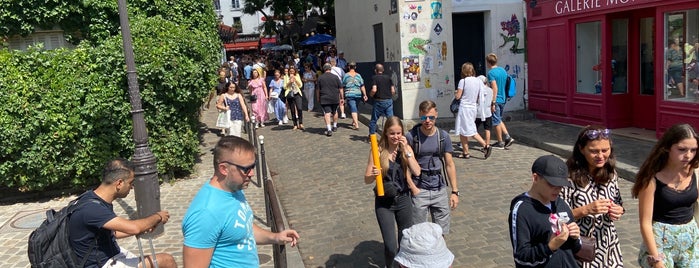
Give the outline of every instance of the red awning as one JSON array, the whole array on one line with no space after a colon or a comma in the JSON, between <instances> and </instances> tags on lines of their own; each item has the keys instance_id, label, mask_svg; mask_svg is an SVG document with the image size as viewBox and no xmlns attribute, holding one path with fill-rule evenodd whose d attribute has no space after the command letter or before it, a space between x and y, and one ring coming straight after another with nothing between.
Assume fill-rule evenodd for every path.
<instances>
[{"instance_id":1,"label":"red awning","mask_svg":"<svg viewBox=\"0 0 699 268\"><path fill-rule=\"evenodd\" d=\"M276 43L276 37L266 38L264 38L264 37L260 39L260 41L262 45L270 43Z\"/></svg>"},{"instance_id":2,"label":"red awning","mask_svg":"<svg viewBox=\"0 0 699 268\"><path fill-rule=\"evenodd\" d=\"M226 51L232 51L253 50L257 50L258 48L259 43L257 41L254 41L250 42L244 42L232 43L224 44L224 47Z\"/></svg>"}]
</instances>

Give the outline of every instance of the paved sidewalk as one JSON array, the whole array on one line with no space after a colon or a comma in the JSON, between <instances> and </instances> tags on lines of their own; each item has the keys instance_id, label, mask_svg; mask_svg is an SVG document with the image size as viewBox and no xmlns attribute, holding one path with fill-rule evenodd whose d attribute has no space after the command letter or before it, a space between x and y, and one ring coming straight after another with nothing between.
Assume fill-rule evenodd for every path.
<instances>
[{"instance_id":1,"label":"paved sidewalk","mask_svg":"<svg viewBox=\"0 0 699 268\"><path fill-rule=\"evenodd\" d=\"M217 115L216 109L211 109L202 113L202 124L200 129L203 133L198 162L195 167L195 171L189 178L162 184L160 188L161 194L161 209L170 211L171 219L165 226L165 232L153 240L156 251L170 253L174 256L177 263L182 267L182 240L181 223L191 200L203 184L207 182L213 174L213 159L212 150L219 138L218 131L214 126ZM4 246L0 247L0 267L29 267L27 256L27 242L28 236L41 222L45 217L44 211L50 208L60 209L77 196L73 195L62 198L31 201L8 204L0 204L0 244ZM254 212L255 222L264 228L266 220L263 188L259 185L251 184L245 192L247 198ZM116 214L126 217L130 215L137 216L134 190L130 192L129 197L115 201L114 206ZM259 253L261 267L275 267L272 258L272 245L259 246ZM301 261L296 248L287 247L289 267L302 267ZM130 237L118 241L120 246L125 247L138 255L138 248L136 238ZM145 240L142 240L146 254L151 254ZM247 138L245 132L242 137Z\"/></svg>"},{"instance_id":2,"label":"paved sidewalk","mask_svg":"<svg viewBox=\"0 0 699 268\"><path fill-rule=\"evenodd\" d=\"M271 176L275 181L288 224L301 233L299 248L289 248L289 267L383 267L383 245L374 214L372 186L363 183L363 174L369 154L369 146L366 142L370 105L362 105L360 130L351 130L351 119L340 120L340 130L331 137L323 136L324 124L320 114L304 112L306 132L292 131L290 125L278 126L271 123L258 130L258 135L264 135L267 161ZM532 119L528 112L507 113L514 119L506 124L516 141L510 150L495 150L490 159L483 161L475 150L471 159L455 159L462 196L459 207L452 212L452 232L447 238L448 245L456 257L453 267L513 267L506 222L510 198L528 189L531 175L529 171L534 158L552 152L567 158L580 127ZM199 157L199 161L191 178L161 185L161 207L171 212L171 220L165 227L165 233L154 241L157 252L171 252L181 265L181 221L192 197L213 173L211 150L219 136L209 127L215 125L216 111L208 110L202 116L204 136ZM41 219L45 209L63 207L74 196L61 199L43 200L0 205L0 267L29 267L26 255L26 243L28 235ZM630 198L631 179L652 146L653 142L615 135L613 139L619 172L624 179L620 183L627 213L616 226L621 238L626 267L638 267L635 260L640 242L637 220L637 201ZM262 189L252 184L246 193L259 223L264 222L264 202ZM134 214L135 204L133 192L129 197L114 203L118 215ZM271 259L271 246L260 246L262 267L273 267ZM119 244L136 251L136 240L128 237ZM439 122L443 128L450 129L450 119L442 118ZM409 127L416 122L406 122ZM452 142L459 138L452 135Z\"/></svg>"}]
</instances>

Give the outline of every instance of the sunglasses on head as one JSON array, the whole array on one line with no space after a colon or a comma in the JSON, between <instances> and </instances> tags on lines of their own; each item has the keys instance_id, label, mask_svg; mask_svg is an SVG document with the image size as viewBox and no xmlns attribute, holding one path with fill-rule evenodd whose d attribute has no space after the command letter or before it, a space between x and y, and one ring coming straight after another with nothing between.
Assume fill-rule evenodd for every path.
<instances>
[{"instance_id":1,"label":"sunglasses on head","mask_svg":"<svg viewBox=\"0 0 699 268\"><path fill-rule=\"evenodd\" d=\"M238 170L239 170L244 174L249 174L250 171L255 168L256 164L257 163L253 163L252 165L247 166L243 166L227 161L223 160L225 161L221 161L218 163L223 163L235 166Z\"/></svg>"},{"instance_id":2,"label":"sunglasses on head","mask_svg":"<svg viewBox=\"0 0 699 268\"><path fill-rule=\"evenodd\" d=\"M432 121L434 121L436 118L436 116L422 116L419 118L423 121L427 121L425 120L430 119Z\"/></svg>"},{"instance_id":3,"label":"sunglasses on head","mask_svg":"<svg viewBox=\"0 0 699 268\"><path fill-rule=\"evenodd\" d=\"M605 139L609 139L611 135L611 130L609 129L594 129L592 130L588 130L584 133L588 138L592 140L601 137Z\"/></svg>"}]
</instances>

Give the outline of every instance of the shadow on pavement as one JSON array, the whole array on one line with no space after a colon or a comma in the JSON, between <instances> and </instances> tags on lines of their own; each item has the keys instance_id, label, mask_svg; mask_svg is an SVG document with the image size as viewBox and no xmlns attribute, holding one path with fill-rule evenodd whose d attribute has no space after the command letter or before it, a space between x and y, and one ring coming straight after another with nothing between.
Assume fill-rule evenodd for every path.
<instances>
[{"instance_id":1,"label":"shadow on pavement","mask_svg":"<svg viewBox=\"0 0 699 268\"><path fill-rule=\"evenodd\" d=\"M385 266L383 254L384 248L383 243L376 241L363 241L354 248L350 255L336 254L331 255L325 263L325 268L373 267L383 267Z\"/></svg>"}]
</instances>

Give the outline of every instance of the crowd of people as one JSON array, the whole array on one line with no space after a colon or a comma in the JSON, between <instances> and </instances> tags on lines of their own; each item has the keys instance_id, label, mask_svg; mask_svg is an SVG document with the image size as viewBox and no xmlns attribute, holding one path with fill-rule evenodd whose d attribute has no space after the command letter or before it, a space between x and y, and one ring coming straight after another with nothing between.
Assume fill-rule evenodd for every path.
<instances>
[{"instance_id":1,"label":"crowd of people","mask_svg":"<svg viewBox=\"0 0 699 268\"><path fill-rule=\"evenodd\" d=\"M327 137L337 130L338 117L345 117L343 109L346 100L353 121L352 128L358 129L356 102L374 98L374 104L368 134L375 135L379 116L387 117L378 138L378 163L373 154L368 157L364 177L365 184L376 184L374 202L375 214L383 241L386 267L451 267L454 257L443 240L450 232L451 212L458 206L460 194L452 142L448 132L435 126L439 116L436 102L428 99L418 104L419 124L407 130L401 119L393 115L392 106L395 86L383 72L383 66L377 63L368 93L364 81L356 71L356 64L334 56L334 49L328 49L327 60L314 60L313 53L304 53L304 59L289 54L288 61L268 61L263 65L264 56L238 65L234 57L220 71L216 108L231 122L213 150L214 173L194 197L182 222L183 241L183 259L185 267L258 267L257 244L297 244L300 237L294 229L274 233L254 225L252 211L243 193L254 173L257 160L253 144L239 137L242 122L254 121L258 128L274 120L281 125L288 124L290 116L294 130L303 130L303 111L319 111L323 113ZM571 154L565 161L553 155L540 156L531 166L531 189L512 198L508 220L515 267L623 267L624 262L615 223L623 218L625 211L618 180L611 130L601 126L585 126L578 134ZM699 165L697 154L699 138L694 128L687 124L679 124L667 129L638 171L631 195L639 200L639 228L643 243L636 261L643 267L699 267L699 230L694 214L699 192L695 170ZM117 159L108 162L103 172L102 185L89 193L89 199L100 200L77 211L71 221L71 244L78 257L87 259L87 267L136 267L140 261L135 255L117 245L115 239L145 233L158 225L167 223L170 216L165 210L140 220L128 220L114 215L112 202L129 194L134 178L134 166L127 160ZM487 76L476 77L472 63L463 63L456 96L460 101L455 127L463 149L460 157L469 158L468 138L473 137L481 146L486 160L494 148L505 149L514 142L502 120L507 73L497 65L497 55L489 54L486 58L489 68ZM177 267L171 254L158 254L157 259L162 267ZM497 143L490 144L490 125L496 129ZM268 119L268 102L277 119ZM478 132L479 124L485 127L485 139ZM247 89L252 99L243 98L242 88ZM96 253L91 252L92 241L97 241ZM378 188L377 178L381 178L382 192ZM250 103L252 114L248 114L246 103ZM144 264L150 267L150 256ZM302 65L304 73L297 72Z\"/></svg>"},{"instance_id":2,"label":"crowd of people","mask_svg":"<svg viewBox=\"0 0 699 268\"><path fill-rule=\"evenodd\" d=\"M303 123L303 111L330 113L331 121L328 136L337 130L337 120L347 118L345 108L347 100L352 116L352 129L360 129L357 117L357 100L367 101L363 78L356 71L356 64L345 59L343 52L331 45L313 50L307 49L300 53L294 53L283 51L274 51L267 55L257 54L242 54L231 57L218 68L219 84L211 92L202 109L209 109L211 100L218 98L217 103L225 104L216 106L219 112L232 120L253 121L256 128L264 127L271 122L284 126L292 120L293 130L305 130ZM247 91L250 96L247 101L250 105L251 116L244 113L243 117L233 117L241 114L237 106L233 107L227 106L226 98L230 99L230 96L224 96L229 83L233 83L238 87ZM242 127L237 124L227 124L223 121L220 125L223 135L239 135L240 131L231 129ZM336 84L333 78L320 79L327 71L340 81ZM349 94L347 98L343 97L346 91Z\"/></svg>"}]
</instances>

